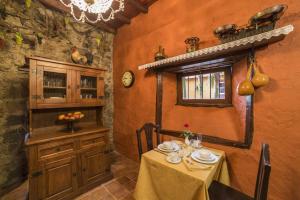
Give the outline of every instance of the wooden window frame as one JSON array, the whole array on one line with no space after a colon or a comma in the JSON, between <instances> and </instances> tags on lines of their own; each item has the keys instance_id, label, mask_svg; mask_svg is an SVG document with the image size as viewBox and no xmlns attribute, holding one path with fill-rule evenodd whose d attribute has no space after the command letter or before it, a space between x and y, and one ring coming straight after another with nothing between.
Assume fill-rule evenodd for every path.
<instances>
[{"instance_id":1,"label":"wooden window frame","mask_svg":"<svg viewBox=\"0 0 300 200\"><path fill-rule=\"evenodd\" d=\"M232 66L228 66L226 67L222 67L213 69L209 69L198 71L187 73L183 73L177 74L177 103L176 105L188 106L199 107L231 107L232 105ZM225 84L225 99L183 99L182 88L182 77L186 76L190 76L202 74L214 73L215 72L224 72Z\"/></svg>"}]
</instances>

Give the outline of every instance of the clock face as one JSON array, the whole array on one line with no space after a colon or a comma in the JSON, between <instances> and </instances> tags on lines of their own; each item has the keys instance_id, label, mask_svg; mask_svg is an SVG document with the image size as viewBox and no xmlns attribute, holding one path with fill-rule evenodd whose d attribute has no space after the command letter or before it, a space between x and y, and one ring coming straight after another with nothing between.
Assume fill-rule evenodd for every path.
<instances>
[{"instance_id":1,"label":"clock face","mask_svg":"<svg viewBox=\"0 0 300 200\"><path fill-rule=\"evenodd\" d=\"M134 75L132 71L127 71L123 74L122 81L122 82L125 87L129 87L132 86L132 85L134 81Z\"/></svg>"}]
</instances>

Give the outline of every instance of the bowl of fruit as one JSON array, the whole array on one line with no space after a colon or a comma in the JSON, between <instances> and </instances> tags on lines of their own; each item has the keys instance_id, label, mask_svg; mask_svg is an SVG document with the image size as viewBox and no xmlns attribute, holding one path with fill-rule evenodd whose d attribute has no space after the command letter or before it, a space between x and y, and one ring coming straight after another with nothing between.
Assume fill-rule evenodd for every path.
<instances>
[{"instance_id":1,"label":"bowl of fruit","mask_svg":"<svg viewBox=\"0 0 300 200\"><path fill-rule=\"evenodd\" d=\"M65 121L67 124L67 130L72 132L72 133L76 131L74 130L78 130L74 127L74 123L78 121L84 117L84 116L85 115L80 112L76 112L72 113L62 114L58 116L58 120L61 121Z\"/></svg>"}]
</instances>

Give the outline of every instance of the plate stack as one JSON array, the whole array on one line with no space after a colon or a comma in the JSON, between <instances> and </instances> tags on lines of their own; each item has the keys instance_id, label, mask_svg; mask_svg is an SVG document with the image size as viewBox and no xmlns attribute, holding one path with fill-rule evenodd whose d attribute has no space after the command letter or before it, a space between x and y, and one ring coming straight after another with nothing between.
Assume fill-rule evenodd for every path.
<instances>
[{"instance_id":1,"label":"plate stack","mask_svg":"<svg viewBox=\"0 0 300 200\"><path fill-rule=\"evenodd\" d=\"M179 150L180 150L180 146L177 143L173 142L167 141L163 143L158 145L158 149L164 152L175 152Z\"/></svg>"},{"instance_id":2,"label":"plate stack","mask_svg":"<svg viewBox=\"0 0 300 200\"><path fill-rule=\"evenodd\" d=\"M219 159L219 156L218 156L214 154L210 151L205 149L200 149L202 150L197 150L192 153L191 156L192 159L198 162L206 164L212 164L216 163Z\"/></svg>"}]
</instances>

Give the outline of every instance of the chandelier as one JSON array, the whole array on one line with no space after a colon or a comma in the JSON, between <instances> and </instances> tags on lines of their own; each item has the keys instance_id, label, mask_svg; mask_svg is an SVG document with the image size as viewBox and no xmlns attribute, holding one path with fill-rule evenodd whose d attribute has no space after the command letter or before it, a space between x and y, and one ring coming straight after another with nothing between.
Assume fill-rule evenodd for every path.
<instances>
[{"instance_id":1,"label":"chandelier","mask_svg":"<svg viewBox=\"0 0 300 200\"><path fill-rule=\"evenodd\" d=\"M103 21L105 22L115 18L114 17L115 13L117 13L121 11L124 11L124 0L115 0L115 2L118 2L119 7L116 9L112 8L112 4L114 0L69 0L69 3L65 3L64 0L60 0L61 3L65 6L70 8L72 16L77 21L83 22L84 23L86 21L91 23L95 23L99 21ZM74 7L78 7L76 8L80 10L80 15L81 16L77 17L74 12ZM88 14L96 15L96 19L93 20L88 17Z\"/></svg>"}]
</instances>

